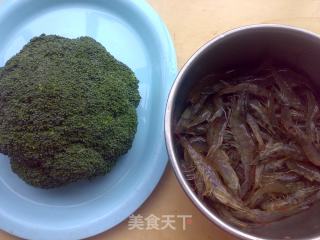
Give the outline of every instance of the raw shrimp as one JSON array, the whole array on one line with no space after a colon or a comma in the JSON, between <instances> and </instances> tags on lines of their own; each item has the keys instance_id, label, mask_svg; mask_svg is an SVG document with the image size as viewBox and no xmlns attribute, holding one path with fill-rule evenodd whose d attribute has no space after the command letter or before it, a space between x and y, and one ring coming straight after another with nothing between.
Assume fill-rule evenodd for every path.
<instances>
[{"instance_id":1,"label":"raw shrimp","mask_svg":"<svg viewBox=\"0 0 320 240\"><path fill-rule=\"evenodd\" d=\"M275 158L275 159L286 156L293 156L301 154L298 149L291 145L280 142L272 143L274 142L268 142L266 145L265 149L260 152L257 158L257 160L259 160L261 161L265 159L271 158Z\"/></svg>"},{"instance_id":2,"label":"raw shrimp","mask_svg":"<svg viewBox=\"0 0 320 240\"><path fill-rule=\"evenodd\" d=\"M195 186L198 196L202 199L205 194L205 183L200 173L198 172L196 172L194 176L194 180Z\"/></svg>"},{"instance_id":3,"label":"raw shrimp","mask_svg":"<svg viewBox=\"0 0 320 240\"><path fill-rule=\"evenodd\" d=\"M267 115L266 110L259 102L259 101L256 100L252 101L254 100L250 101L249 106L254 112L257 116L257 123L267 130L270 131L271 134L274 134L274 130Z\"/></svg>"},{"instance_id":4,"label":"raw shrimp","mask_svg":"<svg viewBox=\"0 0 320 240\"><path fill-rule=\"evenodd\" d=\"M216 209L217 213L232 224L243 227L254 227L288 217L306 209L315 202L320 200L320 116L319 101L314 92L314 88L307 77L290 69L275 67L270 59L268 59L255 69L247 68L232 69L223 73L215 73L207 75L194 86L187 100L187 105L176 125L175 131L176 137L183 149L183 159L180 164L185 178L201 200Z\"/></svg>"},{"instance_id":5,"label":"raw shrimp","mask_svg":"<svg viewBox=\"0 0 320 240\"><path fill-rule=\"evenodd\" d=\"M262 88L260 88L256 85L252 83L242 83L222 89L218 94L220 95L237 93L238 92L244 92L244 91L251 94L263 97L267 97L268 93L267 91L266 91Z\"/></svg>"},{"instance_id":6,"label":"raw shrimp","mask_svg":"<svg viewBox=\"0 0 320 240\"><path fill-rule=\"evenodd\" d=\"M197 170L203 179L205 186L205 191L204 195L208 196L210 198L216 199L222 203L234 209L240 209L243 207L243 203L235 198L227 189L222 182L215 170L211 165L207 163L204 157L194 149L191 145L186 139L182 139L181 142L184 147L188 152Z\"/></svg>"},{"instance_id":7,"label":"raw shrimp","mask_svg":"<svg viewBox=\"0 0 320 240\"><path fill-rule=\"evenodd\" d=\"M208 150L208 146L207 142L205 138L201 136L194 136L196 137L191 137L189 140L191 144L196 150L197 151L201 153L206 153Z\"/></svg>"},{"instance_id":8,"label":"raw shrimp","mask_svg":"<svg viewBox=\"0 0 320 240\"><path fill-rule=\"evenodd\" d=\"M256 208L257 205L264 199L264 195L272 193L286 194L294 192L300 189L301 187L299 184L295 183L286 183L286 184L276 181L278 182L274 182L270 183L264 185L256 191L250 196L249 196L247 201L246 204L251 208Z\"/></svg>"},{"instance_id":9,"label":"raw shrimp","mask_svg":"<svg viewBox=\"0 0 320 240\"><path fill-rule=\"evenodd\" d=\"M264 168L265 172L273 172L281 170L285 167L285 161L288 160L288 157L283 157L285 158L276 159L272 159L268 161L264 161L263 163L265 167Z\"/></svg>"},{"instance_id":10,"label":"raw shrimp","mask_svg":"<svg viewBox=\"0 0 320 240\"><path fill-rule=\"evenodd\" d=\"M283 182L291 182L293 183L301 179L300 175L290 170L291 171L281 172L266 172L262 174L261 178L261 182L262 184L266 184L276 182L278 181Z\"/></svg>"},{"instance_id":11,"label":"raw shrimp","mask_svg":"<svg viewBox=\"0 0 320 240\"><path fill-rule=\"evenodd\" d=\"M242 197L249 191L252 186L253 182L253 178L251 172L251 164L253 163L254 157L255 146L253 141L241 116L243 114L242 109L244 105L244 96L242 95L235 106L232 110L230 121L231 131L232 129L233 134L238 146L238 150L240 154L241 158L242 166L243 164L244 170L245 180L241 187L241 191L240 196Z\"/></svg>"},{"instance_id":12,"label":"raw shrimp","mask_svg":"<svg viewBox=\"0 0 320 240\"><path fill-rule=\"evenodd\" d=\"M301 162L291 161L287 161L286 164L289 169L312 182L317 181L315 182L320 182L320 174L319 169L315 167L310 164L305 163Z\"/></svg>"},{"instance_id":13,"label":"raw shrimp","mask_svg":"<svg viewBox=\"0 0 320 240\"><path fill-rule=\"evenodd\" d=\"M260 129L254 118L248 113L247 112L246 119L257 141L259 146L258 149L261 150L264 148L264 142L261 136Z\"/></svg>"},{"instance_id":14,"label":"raw shrimp","mask_svg":"<svg viewBox=\"0 0 320 240\"><path fill-rule=\"evenodd\" d=\"M192 117L192 112L191 107L187 107L182 114L177 124L175 131L176 134L180 134L181 133L186 129L187 129L187 125L190 121L190 120Z\"/></svg>"},{"instance_id":15,"label":"raw shrimp","mask_svg":"<svg viewBox=\"0 0 320 240\"><path fill-rule=\"evenodd\" d=\"M319 167L320 167L320 153L318 149L315 146L310 138L312 137L306 135L300 130L298 130L297 127L295 131L298 133L295 136L296 140L302 149L306 156L309 161L313 164Z\"/></svg>"},{"instance_id":16,"label":"raw shrimp","mask_svg":"<svg viewBox=\"0 0 320 240\"><path fill-rule=\"evenodd\" d=\"M225 116L222 116L215 119L215 120L210 123L207 134L207 142L209 146L209 148L208 155L216 150L222 145L224 133L225 129L226 129L227 123Z\"/></svg>"},{"instance_id":17,"label":"raw shrimp","mask_svg":"<svg viewBox=\"0 0 320 240\"><path fill-rule=\"evenodd\" d=\"M227 154L222 150L219 149L215 151L208 154L207 158L209 162L210 162L220 175L225 183L229 188L235 195L236 196L238 196L240 191L240 185L238 177L231 165L230 160Z\"/></svg>"},{"instance_id":18,"label":"raw shrimp","mask_svg":"<svg viewBox=\"0 0 320 240\"><path fill-rule=\"evenodd\" d=\"M308 206L298 206L287 210L276 212L263 211L258 209L251 209L247 208L239 210L230 210L233 216L234 216L239 219L250 221L254 223L263 224L270 223L284 218L298 213L304 210L308 209Z\"/></svg>"},{"instance_id":19,"label":"raw shrimp","mask_svg":"<svg viewBox=\"0 0 320 240\"><path fill-rule=\"evenodd\" d=\"M316 102L314 95L309 92L307 92L307 121L306 125L307 129L306 133L309 137L310 135L313 142L314 141L315 143L317 136L316 138L316 133L315 118L316 116L319 112L319 107Z\"/></svg>"},{"instance_id":20,"label":"raw shrimp","mask_svg":"<svg viewBox=\"0 0 320 240\"><path fill-rule=\"evenodd\" d=\"M301 102L301 101L298 96L297 96L288 82L283 80L277 71L273 71L273 75L275 79L275 82L279 89L279 91L276 90L276 97L277 95L284 105L291 106L297 109L303 109Z\"/></svg>"},{"instance_id":21,"label":"raw shrimp","mask_svg":"<svg viewBox=\"0 0 320 240\"><path fill-rule=\"evenodd\" d=\"M261 165L256 166L255 171L255 176L253 188L252 190L256 190L260 185L262 178L263 173L264 171L265 165L261 164Z\"/></svg>"},{"instance_id":22,"label":"raw shrimp","mask_svg":"<svg viewBox=\"0 0 320 240\"><path fill-rule=\"evenodd\" d=\"M304 205L304 202L306 198L318 191L319 191L320 187L318 186L310 186L312 187L308 187L301 189L299 189L295 192L290 195L289 195L284 199L280 199L273 201L265 201L262 205L261 203L261 208L268 211L272 211L285 210L294 206L299 206Z\"/></svg>"},{"instance_id":23,"label":"raw shrimp","mask_svg":"<svg viewBox=\"0 0 320 240\"><path fill-rule=\"evenodd\" d=\"M250 228L254 228L259 226L261 225L250 222L240 220L232 215L230 211L227 209L221 204L215 204L217 205L215 208L218 214L222 216L225 220L230 222L232 224L238 227L244 228L246 229Z\"/></svg>"},{"instance_id":24,"label":"raw shrimp","mask_svg":"<svg viewBox=\"0 0 320 240\"><path fill-rule=\"evenodd\" d=\"M194 126L198 125L209 120L212 116L212 112L207 108L203 108L192 121L188 123L186 127L189 128L193 127Z\"/></svg>"}]
</instances>

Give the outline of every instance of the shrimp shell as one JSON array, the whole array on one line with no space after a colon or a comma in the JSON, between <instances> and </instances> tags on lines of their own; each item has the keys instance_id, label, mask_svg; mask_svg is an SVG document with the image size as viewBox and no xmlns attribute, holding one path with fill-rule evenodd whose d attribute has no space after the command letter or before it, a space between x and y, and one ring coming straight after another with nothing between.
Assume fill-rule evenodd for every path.
<instances>
[{"instance_id":1,"label":"shrimp shell","mask_svg":"<svg viewBox=\"0 0 320 240\"><path fill-rule=\"evenodd\" d=\"M286 164L289 169L312 182L317 181L315 182L320 182L320 173L318 169L310 164L301 162L291 161L287 161Z\"/></svg>"},{"instance_id":2,"label":"shrimp shell","mask_svg":"<svg viewBox=\"0 0 320 240\"><path fill-rule=\"evenodd\" d=\"M254 118L248 113L247 114L246 119L257 141L259 146L258 149L261 150L264 148L264 144L265 145L260 133L260 129Z\"/></svg>"},{"instance_id":3,"label":"shrimp shell","mask_svg":"<svg viewBox=\"0 0 320 240\"><path fill-rule=\"evenodd\" d=\"M244 122L242 121L241 116L242 112L241 109L243 105L244 98L241 96L237 104L232 110L230 121L230 126L234 137L237 143L239 154L240 152L241 160L244 170L245 180L241 187L241 191L240 196L243 197L249 191L252 186L253 182L253 177L251 169L251 164L253 163L254 157L255 146L253 141L250 135Z\"/></svg>"},{"instance_id":4,"label":"shrimp shell","mask_svg":"<svg viewBox=\"0 0 320 240\"><path fill-rule=\"evenodd\" d=\"M180 139L183 146L188 152L190 157L193 161L194 165L195 165L197 170L203 179L205 184L205 191L204 195L210 197L208 198L216 199L223 204L230 207L234 209L240 209L243 207L243 203L235 198L227 189L222 182L220 178L214 168L205 160L204 156L197 152L186 139Z\"/></svg>"},{"instance_id":5,"label":"shrimp shell","mask_svg":"<svg viewBox=\"0 0 320 240\"><path fill-rule=\"evenodd\" d=\"M259 96L263 97L267 97L268 96L268 92L264 89L259 87L256 85L252 83L242 83L222 89L218 94L219 95L229 94L246 91L248 93Z\"/></svg>"},{"instance_id":6,"label":"shrimp shell","mask_svg":"<svg viewBox=\"0 0 320 240\"><path fill-rule=\"evenodd\" d=\"M240 186L239 179L236 173L232 167L230 163L230 160L227 154L222 150L219 149L214 152L211 152L207 157L208 161L211 162L213 166L217 171L219 173L223 180L232 192L237 196L239 195L240 190Z\"/></svg>"},{"instance_id":7,"label":"shrimp shell","mask_svg":"<svg viewBox=\"0 0 320 240\"><path fill-rule=\"evenodd\" d=\"M316 186L313 186L301 189L300 189L288 196L284 199L280 199L273 201L267 201L262 204L261 203L261 208L268 211L274 211L285 210L294 206L298 206L305 205L304 201L307 198L311 195L318 191L320 187Z\"/></svg>"}]
</instances>

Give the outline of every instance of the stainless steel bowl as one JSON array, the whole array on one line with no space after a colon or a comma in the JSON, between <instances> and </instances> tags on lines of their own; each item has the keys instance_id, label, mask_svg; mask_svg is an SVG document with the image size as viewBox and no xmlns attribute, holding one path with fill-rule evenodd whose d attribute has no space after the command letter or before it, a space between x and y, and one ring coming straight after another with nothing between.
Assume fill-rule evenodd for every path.
<instances>
[{"instance_id":1,"label":"stainless steel bowl","mask_svg":"<svg viewBox=\"0 0 320 240\"><path fill-rule=\"evenodd\" d=\"M180 165L181 153L175 141L174 130L176 124L186 104L186 97L191 88L204 76L210 73L227 69L231 67L251 64L259 61L265 57L270 57L305 72L314 82L316 87L320 87L320 37L314 33L292 27L279 25L268 25L255 25L243 27L227 32L216 37L201 48L194 54L181 70L172 88L168 99L165 118L165 132L167 148L175 173L182 187L188 196L200 211L214 223L230 233L244 239L320 239L320 205L316 204L306 211L302 213L280 221L256 229L251 231L234 227L223 220L213 211L200 200L190 187L183 174Z\"/></svg>"}]
</instances>

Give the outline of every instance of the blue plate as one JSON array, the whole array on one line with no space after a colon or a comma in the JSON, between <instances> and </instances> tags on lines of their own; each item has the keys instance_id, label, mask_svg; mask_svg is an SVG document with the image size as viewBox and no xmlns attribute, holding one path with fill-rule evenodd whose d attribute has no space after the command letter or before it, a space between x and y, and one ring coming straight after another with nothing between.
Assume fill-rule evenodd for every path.
<instances>
[{"instance_id":1,"label":"blue plate","mask_svg":"<svg viewBox=\"0 0 320 240\"><path fill-rule=\"evenodd\" d=\"M164 171L167 161L167 156L164 141L163 123L166 98L177 71L175 53L171 39L165 25L151 7L143 0L41 0L7 0L0 7L0 66L3 66L8 59L15 54L33 37L42 33L59 35L71 38L87 35L94 38L105 46L115 57L129 66L133 70L140 81L139 89L142 99L138 109L139 124L132 149L118 161L114 169L104 177L99 177L90 182L84 181L53 190L42 190L29 186L12 173L7 156L0 156L0 228L12 234L23 238L34 239L76 239L88 237L99 233L111 228L125 219L143 203L155 187Z\"/></svg>"}]
</instances>

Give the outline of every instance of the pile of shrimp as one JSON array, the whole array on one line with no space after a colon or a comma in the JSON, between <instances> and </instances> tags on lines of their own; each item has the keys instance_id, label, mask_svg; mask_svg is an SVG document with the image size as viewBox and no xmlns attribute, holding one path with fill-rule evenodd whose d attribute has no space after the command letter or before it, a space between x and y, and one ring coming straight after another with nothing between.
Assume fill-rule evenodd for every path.
<instances>
[{"instance_id":1,"label":"pile of shrimp","mask_svg":"<svg viewBox=\"0 0 320 240\"><path fill-rule=\"evenodd\" d=\"M211 74L202 79L193 89L188 98L188 103L176 126L175 133L183 151L183 157L181 164L185 177L199 197L209 203L220 216L232 224L242 227L254 227L273 222L298 213L308 208L312 204L320 199L320 122L319 103L309 79L305 76L287 68L280 68L267 63L253 70L236 69L220 74Z\"/></svg>"}]
</instances>

